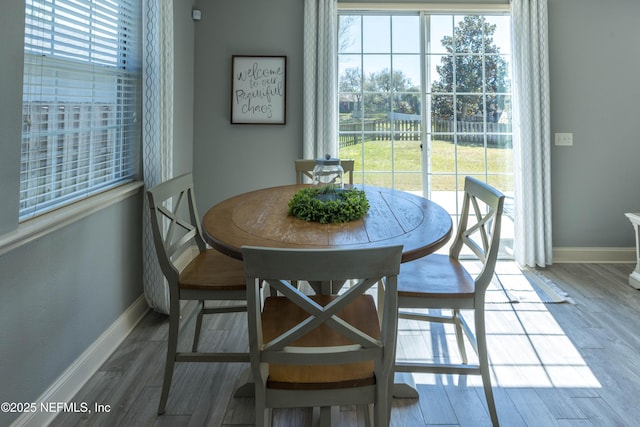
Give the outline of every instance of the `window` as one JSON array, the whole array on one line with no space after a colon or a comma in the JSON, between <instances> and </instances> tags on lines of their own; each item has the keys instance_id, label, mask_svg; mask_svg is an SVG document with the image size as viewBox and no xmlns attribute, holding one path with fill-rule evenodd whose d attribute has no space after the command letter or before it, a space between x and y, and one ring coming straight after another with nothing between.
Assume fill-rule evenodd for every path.
<instances>
[{"instance_id":1,"label":"window","mask_svg":"<svg viewBox=\"0 0 640 427\"><path fill-rule=\"evenodd\" d=\"M389 187L426 196L442 205L455 217L459 214L465 176L470 175L489 183L509 195L513 194L512 129L511 119L510 18L507 11L484 13L406 11L362 11L340 10L338 24L338 73L339 157L355 159L354 181L365 184ZM512 223L501 231L506 240L513 237Z\"/></svg>"},{"instance_id":2,"label":"window","mask_svg":"<svg viewBox=\"0 0 640 427\"><path fill-rule=\"evenodd\" d=\"M141 1L135 0L95 0L90 2L71 0L26 0L23 100L23 120L21 145L20 200L19 217L23 220L110 188L133 179L137 172L140 133L139 128L139 114Z\"/></svg>"},{"instance_id":3,"label":"window","mask_svg":"<svg viewBox=\"0 0 640 427\"><path fill-rule=\"evenodd\" d=\"M339 16L338 78L339 102L339 137L340 157L356 159L356 179L371 185L376 185L410 191L420 191L422 187L420 150L422 137L421 53L420 18L418 13L381 14L345 12Z\"/></svg>"}]
</instances>

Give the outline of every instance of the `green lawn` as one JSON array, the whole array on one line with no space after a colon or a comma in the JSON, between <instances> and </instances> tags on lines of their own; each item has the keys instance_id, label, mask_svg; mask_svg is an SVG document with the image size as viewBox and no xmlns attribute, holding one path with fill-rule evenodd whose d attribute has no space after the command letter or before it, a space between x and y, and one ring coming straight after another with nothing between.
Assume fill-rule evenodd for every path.
<instances>
[{"instance_id":1,"label":"green lawn","mask_svg":"<svg viewBox=\"0 0 640 427\"><path fill-rule=\"evenodd\" d=\"M455 191L456 157L458 168L457 172L459 176L472 175L484 179L486 172L490 184L506 192L513 192L513 171L512 150L508 148L488 148L486 154L483 147L467 145L455 145L450 142L437 140L431 142L430 150L432 191ZM420 141L394 141L393 145L388 141L368 141L364 143L340 148L339 157L345 159L354 159L356 172L354 178L356 182L362 182L362 169L366 170L365 184L390 187L393 183L395 188L410 191L420 191L422 187L422 175ZM392 159L395 159L395 169L392 173Z\"/></svg>"}]
</instances>

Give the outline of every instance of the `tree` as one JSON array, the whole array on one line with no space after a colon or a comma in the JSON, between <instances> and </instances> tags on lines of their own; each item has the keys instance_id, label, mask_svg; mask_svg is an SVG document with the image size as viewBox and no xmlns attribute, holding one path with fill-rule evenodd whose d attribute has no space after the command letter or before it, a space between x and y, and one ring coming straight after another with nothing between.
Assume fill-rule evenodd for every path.
<instances>
[{"instance_id":1,"label":"tree","mask_svg":"<svg viewBox=\"0 0 640 427\"><path fill-rule=\"evenodd\" d=\"M401 71L394 71L393 74L387 69L371 73L362 81L363 77L360 68L346 68L339 78L339 91L343 94L354 98L353 112L361 112L362 90L365 94L365 102L367 113L386 113L390 111L391 105L391 93L395 96L393 103L395 111L414 114L419 112L419 90L413 86L410 79Z\"/></svg>"},{"instance_id":2,"label":"tree","mask_svg":"<svg viewBox=\"0 0 640 427\"><path fill-rule=\"evenodd\" d=\"M498 112L503 109L503 98L493 93L507 91L508 79L508 64L500 54L499 47L494 44L493 36L497 25L488 23L482 16L465 16L455 27L453 36L445 36L441 41L447 52L436 69L440 79L432 84L432 110L434 118L453 120L455 110L458 121L474 121L483 117L483 112L487 111L487 121L496 121L500 118ZM454 89L456 93L465 93L456 97L454 110ZM487 95L483 101L483 77L485 82L484 90Z\"/></svg>"},{"instance_id":3,"label":"tree","mask_svg":"<svg viewBox=\"0 0 640 427\"><path fill-rule=\"evenodd\" d=\"M360 21L356 16L340 15L338 19L338 52L345 52L353 45L355 40L353 36L351 36L350 32L355 25L359 25Z\"/></svg>"},{"instance_id":4,"label":"tree","mask_svg":"<svg viewBox=\"0 0 640 427\"><path fill-rule=\"evenodd\" d=\"M362 74L360 68L346 68L343 74L339 78L339 91L342 93L355 99L352 111L357 112L361 111L361 104Z\"/></svg>"},{"instance_id":5,"label":"tree","mask_svg":"<svg viewBox=\"0 0 640 427\"><path fill-rule=\"evenodd\" d=\"M386 114L392 110L398 112L413 114L420 114L420 91L402 71L395 70L392 76L389 68L365 75L359 67L351 67L343 70L339 76L338 88L341 95L340 100L340 112L352 112L357 117L364 109L367 115L373 115ZM351 51L359 52L361 46L357 45L361 28L362 18L358 16L340 15L338 22L338 52L347 54Z\"/></svg>"},{"instance_id":6,"label":"tree","mask_svg":"<svg viewBox=\"0 0 640 427\"><path fill-rule=\"evenodd\" d=\"M366 109L371 112L382 112L387 113L391 111L412 114L420 114L420 89L412 83L411 79L401 70L397 70L392 73L386 68L378 72L372 72L364 82L365 100Z\"/></svg>"}]
</instances>

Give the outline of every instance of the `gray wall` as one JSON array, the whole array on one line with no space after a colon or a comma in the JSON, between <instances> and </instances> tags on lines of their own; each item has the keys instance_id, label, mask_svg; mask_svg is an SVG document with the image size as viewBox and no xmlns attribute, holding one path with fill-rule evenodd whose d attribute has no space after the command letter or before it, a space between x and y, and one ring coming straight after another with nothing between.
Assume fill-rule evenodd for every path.
<instances>
[{"instance_id":1,"label":"gray wall","mask_svg":"<svg viewBox=\"0 0 640 427\"><path fill-rule=\"evenodd\" d=\"M555 247L626 247L634 245L632 228L623 213L640 211L640 82L640 27L637 21L640 16L640 2L633 0L549 0L549 18L552 132L574 132L574 147L552 147L553 234Z\"/></svg>"},{"instance_id":2,"label":"gray wall","mask_svg":"<svg viewBox=\"0 0 640 427\"><path fill-rule=\"evenodd\" d=\"M640 26L635 22L640 14L640 2L633 0L549 0L551 99L552 132L573 132L574 147L552 147L552 184L554 247L634 247L632 228L623 213L640 210L640 139L638 131L640 58ZM303 152L301 138L303 2L298 0L250 0L223 2L200 0L196 5L203 10L203 20L196 25L194 171L201 213L212 204L229 196L255 188L293 182L292 160ZM231 54L262 54L287 55L287 126L229 125ZM491 3L506 3L496 0Z\"/></svg>"},{"instance_id":3,"label":"gray wall","mask_svg":"<svg viewBox=\"0 0 640 427\"><path fill-rule=\"evenodd\" d=\"M233 195L253 189L295 182L295 174L292 167L294 159L302 155L302 100L303 0L249 0L222 2L200 0L196 4L202 12L202 20L196 23L195 71L194 148L193 171L200 214L214 203ZM230 125L231 57L235 55L272 55L287 56L287 68L286 125Z\"/></svg>"},{"instance_id":4,"label":"gray wall","mask_svg":"<svg viewBox=\"0 0 640 427\"><path fill-rule=\"evenodd\" d=\"M0 301L0 374L0 402L33 402L126 310L141 293L140 197L133 197L1 256L0 263L2 297ZM0 425L6 425L17 415L1 413Z\"/></svg>"},{"instance_id":5,"label":"gray wall","mask_svg":"<svg viewBox=\"0 0 640 427\"><path fill-rule=\"evenodd\" d=\"M141 275L141 233L142 197L141 193L108 207L81 220L0 256L0 337L0 402L33 402L142 294ZM19 155L21 124L23 44L24 38L24 1L4 2L0 20L0 91L2 98L0 105L0 185L0 237L7 237L18 225ZM191 16L192 0L175 1L175 45L176 51L174 137L177 147L174 154L174 169L178 174L192 169L193 108L194 26ZM0 425L8 425L19 415L0 413Z\"/></svg>"}]
</instances>

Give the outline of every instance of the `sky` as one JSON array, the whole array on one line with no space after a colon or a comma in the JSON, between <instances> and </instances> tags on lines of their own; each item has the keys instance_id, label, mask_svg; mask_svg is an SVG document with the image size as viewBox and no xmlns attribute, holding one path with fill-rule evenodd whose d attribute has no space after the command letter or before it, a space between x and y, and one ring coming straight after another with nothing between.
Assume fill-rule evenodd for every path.
<instances>
[{"instance_id":1,"label":"sky","mask_svg":"<svg viewBox=\"0 0 640 427\"><path fill-rule=\"evenodd\" d=\"M412 84L418 86L420 82L420 17L416 15L400 15L394 16L366 15L352 19L351 25L344 34L349 43L341 43L340 50L339 75L347 68L359 68L362 63L365 75L387 69L401 70L411 80ZM454 24L462 19L462 15L431 15L428 20L428 28L427 41L429 50L432 54L430 60L430 81L439 80L435 67L441 62L440 58L446 51L441 42L442 38L453 34ZM494 34L494 42L500 49L501 53L510 54L510 16L486 16L487 21L498 25ZM362 58L360 52L365 54Z\"/></svg>"}]
</instances>

